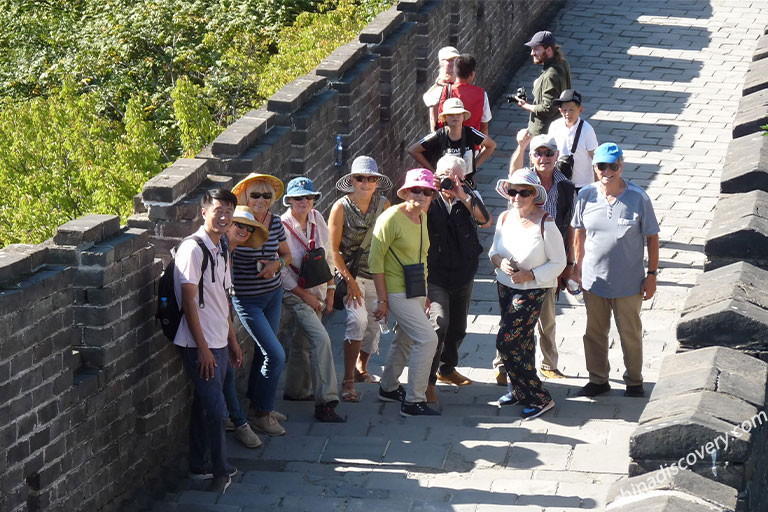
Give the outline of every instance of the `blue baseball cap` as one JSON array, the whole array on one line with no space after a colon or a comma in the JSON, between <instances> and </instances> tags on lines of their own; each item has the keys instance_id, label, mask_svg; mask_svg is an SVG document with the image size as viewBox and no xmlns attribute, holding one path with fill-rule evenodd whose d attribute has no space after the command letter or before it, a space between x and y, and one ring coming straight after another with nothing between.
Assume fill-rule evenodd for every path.
<instances>
[{"instance_id":1,"label":"blue baseball cap","mask_svg":"<svg viewBox=\"0 0 768 512\"><path fill-rule=\"evenodd\" d=\"M620 147L614 143L602 143L595 151L593 159L593 164L604 163L613 163L623 156L623 153Z\"/></svg>"}]
</instances>

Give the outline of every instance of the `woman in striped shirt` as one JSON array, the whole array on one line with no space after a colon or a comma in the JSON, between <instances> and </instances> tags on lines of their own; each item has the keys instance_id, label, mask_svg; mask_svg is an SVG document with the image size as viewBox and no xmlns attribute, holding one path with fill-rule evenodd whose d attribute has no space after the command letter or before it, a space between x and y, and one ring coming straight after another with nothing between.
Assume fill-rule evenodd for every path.
<instances>
[{"instance_id":1,"label":"woman in striped shirt","mask_svg":"<svg viewBox=\"0 0 768 512\"><path fill-rule=\"evenodd\" d=\"M291 254L286 241L286 235L279 216L272 214L270 208L277 198L283 193L284 185L279 179L270 175L252 173L233 188L239 204L244 204L250 207L257 222L268 228L270 238L258 249L241 246L234 250L232 257L233 287L233 305L244 327L256 344L252 366L250 371L247 395L250 401L248 417L255 429L267 435L283 435L285 431L278 421L279 417L273 413L278 382L285 364L285 352L276 335L279 326L283 291L280 271L291 263Z\"/></svg>"}]
</instances>

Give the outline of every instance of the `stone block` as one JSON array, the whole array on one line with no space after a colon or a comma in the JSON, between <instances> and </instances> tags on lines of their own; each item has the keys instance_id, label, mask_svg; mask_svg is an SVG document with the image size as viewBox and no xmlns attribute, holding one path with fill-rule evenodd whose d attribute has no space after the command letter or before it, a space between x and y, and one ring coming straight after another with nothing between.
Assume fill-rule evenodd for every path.
<instances>
[{"instance_id":1,"label":"stone block","mask_svg":"<svg viewBox=\"0 0 768 512\"><path fill-rule=\"evenodd\" d=\"M205 179L211 165L208 159L179 159L163 171L146 182L142 191L142 198L145 203L151 202L176 203L180 198L196 189Z\"/></svg>"},{"instance_id":2,"label":"stone block","mask_svg":"<svg viewBox=\"0 0 768 512\"><path fill-rule=\"evenodd\" d=\"M761 133L754 133L732 140L729 144L721 178L721 192L727 194L743 193L755 190L760 190L768 192L768 138Z\"/></svg>"},{"instance_id":3,"label":"stone block","mask_svg":"<svg viewBox=\"0 0 768 512\"><path fill-rule=\"evenodd\" d=\"M768 57L768 34L763 34L758 40L752 57L753 61L757 61Z\"/></svg>"},{"instance_id":4,"label":"stone block","mask_svg":"<svg viewBox=\"0 0 768 512\"><path fill-rule=\"evenodd\" d=\"M679 471L674 475L663 470L618 481L610 487L606 501L607 508L611 510L646 512L653 510L673 512L698 511L726 511L735 512L737 508L737 493L735 489L708 479L689 471Z\"/></svg>"},{"instance_id":5,"label":"stone block","mask_svg":"<svg viewBox=\"0 0 768 512\"><path fill-rule=\"evenodd\" d=\"M267 108L269 111L281 114L290 114L297 110L310 98L319 90L325 86L328 78L310 73L296 79L284 86L267 100Z\"/></svg>"},{"instance_id":6,"label":"stone block","mask_svg":"<svg viewBox=\"0 0 768 512\"><path fill-rule=\"evenodd\" d=\"M749 192L722 196L716 206L710 230L705 241L704 251L708 259L705 270L713 268L737 261L746 261L768 269L768 193L760 189Z\"/></svg>"},{"instance_id":7,"label":"stone block","mask_svg":"<svg viewBox=\"0 0 768 512\"><path fill-rule=\"evenodd\" d=\"M397 6L394 6L389 9L381 13L364 28L360 34L359 39L362 43L375 44L380 44L391 34L392 34L405 19L404 13L399 11Z\"/></svg>"},{"instance_id":8,"label":"stone block","mask_svg":"<svg viewBox=\"0 0 768 512\"><path fill-rule=\"evenodd\" d=\"M768 277L768 271L744 262L737 262L699 275L697 282L688 295L677 328L677 338L684 348L694 348L721 345L742 349L760 349L766 346L765 332L768 325L768 292L765 287Z\"/></svg>"},{"instance_id":9,"label":"stone block","mask_svg":"<svg viewBox=\"0 0 768 512\"><path fill-rule=\"evenodd\" d=\"M83 216L59 226L53 238L55 243L59 245L72 246L80 246L90 244L97 243L115 235L120 230L120 220L118 216L112 215L104 215L92 214Z\"/></svg>"},{"instance_id":10,"label":"stone block","mask_svg":"<svg viewBox=\"0 0 768 512\"><path fill-rule=\"evenodd\" d=\"M740 424L744 419L753 417L757 412L757 408L741 400L727 394L711 391L695 391L693 392L666 396L662 399L652 399L646 406L638 421L641 425L646 423L681 414L690 415L696 410L713 417L720 419L732 425ZM673 378L677 380L679 378L676 374Z\"/></svg>"},{"instance_id":11,"label":"stone block","mask_svg":"<svg viewBox=\"0 0 768 512\"><path fill-rule=\"evenodd\" d=\"M353 41L338 48L330 55L323 60L315 69L315 74L326 77L330 80L335 81L339 80L343 75L357 63L357 61L367 53L367 45L357 41Z\"/></svg>"},{"instance_id":12,"label":"stone block","mask_svg":"<svg viewBox=\"0 0 768 512\"><path fill-rule=\"evenodd\" d=\"M743 95L748 95L768 88L768 59L763 59L759 60L753 60L750 64L744 80Z\"/></svg>"},{"instance_id":13,"label":"stone block","mask_svg":"<svg viewBox=\"0 0 768 512\"><path fill-rule=\"evenodd\" d=\"M213 157L236 157L240 155L266 133L269 128L274 122L275 114L266 110L260 109L251 111L236 121L232 124L214 140L211 146L211 152Z\"/></svg>"},{"instance_id":14,"label":"stone block","mask_svg":"<svg viewBox=\"0 0 768 512\"><path fill-rule=\"evenodd\" d=\"M740 101L738 109L733 122L732 131L732 138L738 138L753 133L761 131L760 127L768 123L768 89L763 89L753 93L743 96Z\"/></svg>"}]
</instances>

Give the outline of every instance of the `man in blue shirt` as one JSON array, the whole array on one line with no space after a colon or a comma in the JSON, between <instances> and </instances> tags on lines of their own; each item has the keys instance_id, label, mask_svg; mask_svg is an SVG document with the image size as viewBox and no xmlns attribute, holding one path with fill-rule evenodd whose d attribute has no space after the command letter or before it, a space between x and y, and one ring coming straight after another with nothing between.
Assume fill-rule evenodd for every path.
<instances>
[{"instance_id":1,"label":"man in blue shirt","mask_svg":"<svg viewBox=\"0 0 768 512\"><path fill-rule=\"evenodd\" d=\"M586 331L583 339L589 382L579 391L579 395L592 397L609 391L608 336L612 311L619 332L626 370L623 376L626 384L625 396L644 397L642 370L642 327L640 316L642 301L650 299L655 294L659 249L659 227L650 199L641 188L622 178L623 166L623 152L615 143L604 143L596 149L593 161L598 182L580 189L571 226L575 229L574 246L576 264L572 279L581 284L587 313ZM643 260L644 244L648 253L648 270L646 275Z\"/></svg>"}]
</instances>

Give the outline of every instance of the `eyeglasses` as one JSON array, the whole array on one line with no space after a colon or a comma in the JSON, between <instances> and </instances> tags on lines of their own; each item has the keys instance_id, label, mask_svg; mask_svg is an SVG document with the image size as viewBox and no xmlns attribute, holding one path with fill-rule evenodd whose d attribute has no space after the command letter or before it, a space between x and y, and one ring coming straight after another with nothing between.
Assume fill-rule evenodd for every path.
<instances>
[{"instance_id":1,"label":"eyeglasses","mask_svg":"<svg viewBox=\"0 0 768 512\"><path fill-rule=\"evenodd\" d=\"M371 183L377 183L380 179L376 176L354 176L354 178L357 182L362 183L366 182Z\"/></svg>"},{"instance_id":2,"label":"eyeglasses","mask_svg":"<svg viewBox=\"0 0 768 512\"><path fill-rule=\"evenodd\" d=\"M315 195L305 195L301 196L291 196L287 198L290 200L297 200L295 201L305 200L309 201L315 199Z\"/></svg>"},{"instance_id":3,"label":"eyeglasses","mask_svg":"<svg viewBox=\"0 0 768 512\"><path fill-rule=\"evenodd\" d=\"M555 155L555 151L554 151L550 149L545 149L547 150L536 150L533 154L534 156L539 158L544 157L551 157Z\"/></svg>"},{"instance_id":4,"label":"eyeglasses","mask_svg":"<svg viewBox=\"0 0 768 512\"><path fill-rule=\"evenodd\" d=\"M529 189L518 190L514 188L510 187L506 189L507 194L511 197L514 197L519 194L521 197L526 198L532 196L535 192Z\"/></svg>"},{"instance_id":5,"label":"eyeglasses","mask_svg":"<svg viewBox=\"0 0 768 512\"><path fill-rule=\"evenodd\" d=\"M412 188L408 189L409 192L415 195L423 194L424 196L429 197L433 195L434 190L427 188L422 188L414 187L416 188Z\"/></svg>"},{"instance_id":6,"label":"eyeglasses","mask_svg":"<svg viewBox=\"0 0 768 512\"><path fill-rule=\"evenodd\" d=\"M607 170L609 167L613 172L618 172L621 168L621 164L618 162L610 163L606 163L603 162L595 164L598 169L598 170L603 171Z\"/></svg>"},{"instance_id":7,"label":"eyeglasses","mask_svg":"<svg viewBox=\"0 0 768 512\"><path fill-rule=\"evenodd\" d=\"M235 225L238 229L245 230L249 233L253 233L255 231L255 227L238 222L234 222Z\"/></svg>"},{"instance_id":8,"label":"eyeglasses","mask_svg":"<svg viewBox=\"0 0 768 512\"><path fill-rule=\"evenodd\" d=\"M254 199L258 199L262 198L267 199L271 199L272 197L272 193L268 192L263 193L255 192L251 192L250 194L250 198Z\"/></svg>"}]
</instances>

